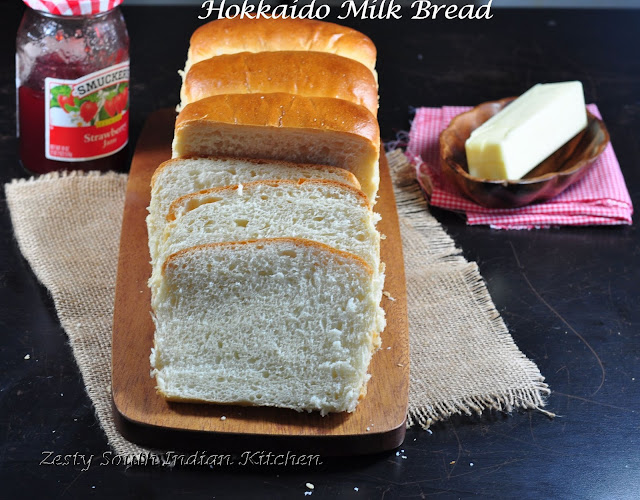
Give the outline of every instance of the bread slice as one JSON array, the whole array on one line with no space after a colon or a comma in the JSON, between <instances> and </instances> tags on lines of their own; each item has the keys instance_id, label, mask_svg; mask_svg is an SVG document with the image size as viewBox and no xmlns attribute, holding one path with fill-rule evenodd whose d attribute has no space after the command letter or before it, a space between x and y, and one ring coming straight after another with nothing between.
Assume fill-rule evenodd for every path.
<instances>
[{"instance_id":1,"label":"bread slice","mask_svg":"<svg viewBox=\"0 0 640 500\"><path fill-rule=\"evenodd\" d=\"M164 229L171 202L184 195L206 189L223 186L240 184L258 180L271 179L327 179L350 185L356 188L361 187L353 174L343 169L334 167L252 159L240 159L220 157L181 157L164 162L156 169L151 182L151 198L147 220L150 253L153 261L157 252L158 240Z\"/></svg>"},{"instance_id":2,"label":"bread slice","mask_svg":"<svg viewBox=\"0 0 640 500\"><path fill-rule=\"evenodd\" d=\"M181 89L181 108L187 104L209 96L225 94L270 93L285 93L311 97L330 97L342 99L364 106L375 116L378 109L377 83L370 70L362 64L354 60L328 53L295 51L281 51L277 52L242 53L213 57L193 65L188 71Z\"/></svg>"},{"instance_id":3,"label":"bread slice","mask_svg":"<svg viewBox=\"0 0 640 500\"><path fill-rule=\"evenodd\" d=\"M256 52L289 50L327 52L354 59L374 71L376 60L376 48L372 41L365 35L353 29L333 23L307 19L247 19L234 18L216 20L200 26L191 36L186 71L195 63L216 56L241 52Z\"/></svg>"},{"instance_id":4,"label":"bread slice","mask_svg":"<svg viewBox=\"0 0 640 500\"><path fill-rule=\"evenodd\" d=\"M320 242L340 250L349 252L361 258L378 274L380 267L380 235L374 227L380 216L372 211L366 198L359 190L333 181L323 180L280 180L252 182L244 185L218 188L195 193L179 198L172 203L167 224L160 242L150 283L154 294L161 276L160 267L168 256L188 247L209 243L283 237L297 237Z\"/></svg>"},{"instance_id":5,"label":"bread slice","mask_svg":"<svg viewBox=\"0 0 640 500\"><path fill-rule=\"evenodd\" d=\"M374 204L379 182L378 160L380 149L380 138L377 120L366 108L341 99L299 96L282 93L265 94L230 94L208 97L186 105L177 117L173 145L173 156L198 155L214 155L269 159L329 165L347 169L355 175L368 199Z\"/></svg>"},{"instance_id":6,"label":"bread slice","mask_svg":"<svg viewBox=\"0 0 640 500\"><path fill-rule=\"evenodd\" d=\"M161 285L152 303L156 328L154 344L150 358L159 393L170 400L273 406L309 411L332 412L353 411L366 392L367 372L374 346L381 290L372 270L362 259L319 243L295 238L285 238L195 246L174 254L165 261Z\"/></svg>"}]
</instances>

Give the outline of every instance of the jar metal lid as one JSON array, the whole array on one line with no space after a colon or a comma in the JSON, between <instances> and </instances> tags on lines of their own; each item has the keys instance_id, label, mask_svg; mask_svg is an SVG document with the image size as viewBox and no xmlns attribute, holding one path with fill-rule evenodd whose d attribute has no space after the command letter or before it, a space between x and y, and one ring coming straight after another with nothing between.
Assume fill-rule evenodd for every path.
<instances>
[{"instance_id":1,"label":"jar metal lid","mask_svg":"<svg viewBox=\"0 0 640 500\"><path fill-rule=\"evenodd\" d=\"M56 15L65 16L82 16L103 13L108 11L120 5L123 0L22 0L26 5L35 10L45 12Z\"/></svg>"}]
</instances>

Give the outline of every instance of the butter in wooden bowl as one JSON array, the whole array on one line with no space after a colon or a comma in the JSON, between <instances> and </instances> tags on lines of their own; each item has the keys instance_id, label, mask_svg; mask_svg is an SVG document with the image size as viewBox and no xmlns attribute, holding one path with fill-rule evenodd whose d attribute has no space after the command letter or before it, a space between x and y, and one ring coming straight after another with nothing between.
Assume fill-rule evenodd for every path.
<instances>
[{"instance_id":1,"label":"butter in wooden bowl","mask_svg":"<svg viewBox=\"0 0 640 500\"><path fill-rule=\"evenodd\" d=\"M586 109L582 85L579 81L547 84L538 84L518 98L508 98L481 104L470 110L455 117L440 136L440 153L443 175L463 194L480 205L489 208L513 208L547 200L557 195L583 176L609 143L609 135L603 122Z\"/></svg>"},{"instance_id":2,"label":"butter in wooden bowl","mask_svg":"<svg viewBox=\"0 0 640 500\"><path fill-rule=\"evenodd\" d=\"M577 81L559 83L539 84L534 86L471 133L465 144L469 174L482 179L519 179L556 151L587 126L587 117L582 83Z\"/></svg>"}]
</instances>

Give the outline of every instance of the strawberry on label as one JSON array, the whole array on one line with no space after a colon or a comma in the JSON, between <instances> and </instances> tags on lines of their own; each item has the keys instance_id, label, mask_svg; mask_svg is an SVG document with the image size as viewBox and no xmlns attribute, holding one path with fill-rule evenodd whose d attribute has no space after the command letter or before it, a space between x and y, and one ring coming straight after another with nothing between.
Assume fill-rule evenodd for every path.
<instances>
[{"instance_id":1,"label":"strawberry on label","mask_svg":"<svg viewBox=\"0 0 640 500\"><path fill-rule=\"evenodd\" d=\"M125 96L122 92L115 97L118 111L121 112L124 110L126 104L125 97Z\"/></svg>"},{"instance_id":2,"label":"strawberry on label","mask_svg":"<svg viewBox=\"0 0 640 500\"><path fill-rule=\"evenodd\" d=\"M104 104L104 109L109 116L112 117L117 114L117 110L114 101L115 98L110 98L112 99L107 99Z\"/></svg>"},{"instance_id":3,"label":"strawberry on label","mask_svg":"<svg viewBox=\"0 0 640 500\"><path fill-rule=\"evenodd\" d=\"M128 105L128 101L129 95L128 86L122 90L122 94L123 108L124 110Z\"/></svg>"},{"instance_id":4,"label":"strawberry on label","mask_svg":"<svg viewBox=\"0 0 640 500\"><path fill-rule=\"evenodd\" d=\"M62 95L60 95L57 97L57 101L60 107L66 112L65 105L66 100L66 96Z\"/></svg>"},{"instance_id":5,"label":"strawberry on label","mask_svg":"<svg viewBox=\"0 0 640 500\"><path fill-rule=\"evenodd\" d=\"M86 123L90 123L98 111L98 107L96 103L91 101L86 101L81 105L80 110L80 116Z\"/></svg>"},{"instance_id":6,"label":"strawberry on label","mask_svg":"<svg viewBox=\"0 0 640 500\"><path fill-rule=\"evenodd\" d=\"M59 95L57 99L59 105L64 111L68 113L70 111L64 106L68 105L71 107L75 107L75 98L72 96Z\"/></svg>"}]
</instances>

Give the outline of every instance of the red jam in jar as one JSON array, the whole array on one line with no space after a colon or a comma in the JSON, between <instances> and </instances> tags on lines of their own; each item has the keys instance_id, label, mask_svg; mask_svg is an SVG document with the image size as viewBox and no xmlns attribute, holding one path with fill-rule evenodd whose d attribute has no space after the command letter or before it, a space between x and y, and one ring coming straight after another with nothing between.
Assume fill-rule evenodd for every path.
<instances>
[{"instance_id":1,"label":"red jam in jar","mask_svg":"<svg viewBox=\"0 0 640 500\"><path fill-rule=\"evenodd\" d=\"M47 2L23 0L28 6L18 32L16 48L17 130L20 141L20 156L23 166L30 172L39 174L59 170L124 170L128 159L129 87L129 40L124 20L118 6L122 0L106 0L98 3L87 0L55 0Z\"/></svg>"}]
</instances>

